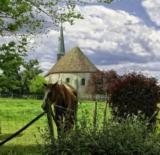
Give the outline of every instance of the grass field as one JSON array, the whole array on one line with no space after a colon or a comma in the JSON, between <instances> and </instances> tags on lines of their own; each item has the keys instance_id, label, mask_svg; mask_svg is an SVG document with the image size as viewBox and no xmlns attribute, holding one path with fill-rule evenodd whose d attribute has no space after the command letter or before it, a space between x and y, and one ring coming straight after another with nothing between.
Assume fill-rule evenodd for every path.
<instances>
[{"instance_id":1,"label":"grass field","mask_svg":"<svg viewBox=\"0 0 160 155\"><path fill-rule=\"evenodd\" d=\"M33 119L38 115L44 111L41 108L41 106L42 100L20 99L10 99L0 98L0 117L2 130L2 134L0 134L0 141L2 141L17 131ZM14 151L16 151L15 155L17 155L18 151L20 155L38 155L37 151L39 150L37 143L38 140L38 143L43 145L44 141L41 137L41 135L38 131L39 128L43 130L47 125L47 121L46 116L44 116L41 118L27 129L19 135L13 139L2 146L0 148L0 155L10 154L14 154L13 150ZM87 120L92 123L93 122L94 106L94 102L90 102L82 101L82 102L83 103L79 104L79 107L77 115L78 119L80 119L85 115L87 116ZM105 106L104 102L99 102L97 107L98 119L97 121L102 121L103 119L103 110ZM55 135L57 135L56 130L55 123L54 126ZM107 117L109 117L109 108L107 111Z\"/></svg>"}]
</instances>

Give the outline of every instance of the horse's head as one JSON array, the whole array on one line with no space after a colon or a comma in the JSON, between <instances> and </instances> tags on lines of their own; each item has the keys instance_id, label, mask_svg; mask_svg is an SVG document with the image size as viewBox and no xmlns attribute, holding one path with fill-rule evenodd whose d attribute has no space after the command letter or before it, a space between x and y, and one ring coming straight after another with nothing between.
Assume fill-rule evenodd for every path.
<instances>
[{"instance_id":1,"label":"horse's head","mask_svg":"<svg viewBox=\"0 0 160 155\"><path fill-rule=\"evenodd\" d=\"M41 106L43 110L46 110L46 100L47 98L50 102L51 103L55 102L57 99L57 88L58 82L57 82L54 84L49 83L51 84L44 84L45 88L45 93L43 101L42 106Z\"/></svg>"}]
</instances>

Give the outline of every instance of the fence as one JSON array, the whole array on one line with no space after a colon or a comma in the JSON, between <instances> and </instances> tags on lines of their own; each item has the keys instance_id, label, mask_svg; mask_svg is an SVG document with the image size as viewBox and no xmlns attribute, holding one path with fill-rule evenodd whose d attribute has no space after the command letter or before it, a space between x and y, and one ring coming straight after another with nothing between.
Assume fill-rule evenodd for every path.
<instances>
[{"instance_id":1,"label":"fence","mask_svg":"<svg viewBox=\"0 0 160 155\"><path fill-rule=\"evenodd\" d=\"M9 98L16 99L14 98L21 99L32 99L43 100L44 96L44 95L31 94L25 95L27 94L0 94L0 98ZM95 101L108 101L108 97L109 98L107 95L93 94L78 94L78 99L80 100Z\"/></svg>"},{"instance_id":2,"label":"fence","mask_svg":"<svg viewBox=\"0 0 160 155\"><path fill-rule=\"evenodd\" d=\"M105 95L95 94L78 94L78 99L81 100L94 101L108 101L109 97L110 96Z\"/></svg>"},{"instance_id":3,"label":"fence","mask_svg":"<svg viewBox=\"0 0 160 155\"><path fill-rule=\"evenodd\" d=\"M0 98L9 98L16 99L14 98L21 99L33 99L42 100L44 96L45 95L40 95L34 94L36 95L30 94L0 94Z\"/></svg>"}]
</instances>

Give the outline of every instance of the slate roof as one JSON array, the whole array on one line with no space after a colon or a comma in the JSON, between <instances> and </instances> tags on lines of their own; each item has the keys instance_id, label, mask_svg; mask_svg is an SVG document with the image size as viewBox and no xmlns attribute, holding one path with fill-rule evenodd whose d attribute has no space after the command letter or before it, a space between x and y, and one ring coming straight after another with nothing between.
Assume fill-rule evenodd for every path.
<instances>
[{"instance_id":1,"label":"slate roof","mask_svg":"<svg viewBox=\"0 0 160 155\"><path fill-rule=\"evenodd\" d=\"M77 47L75 47L68 52L53 66L48 72L45 76L45 77L51 74L58 73L75 73L94 72L97 70L98 70L92 63L83 53L80 49L80 48L76 46Z\"/></svg>"}]
</instances>

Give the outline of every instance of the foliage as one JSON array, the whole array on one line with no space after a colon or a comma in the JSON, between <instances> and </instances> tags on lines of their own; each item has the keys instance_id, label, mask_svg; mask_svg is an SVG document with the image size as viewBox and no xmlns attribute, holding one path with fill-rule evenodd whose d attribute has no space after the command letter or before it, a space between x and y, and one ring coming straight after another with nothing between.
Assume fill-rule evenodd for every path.
<instances>
[{"instance_id":1,"label":"foliage","mask_svg":"<svg viewBox=\"0 0 160 155\"><path fill-rule=\"evenodd\" d=\"M0 76L0 92L3 93L11 93L9 92L16 93L29 93L29 88L30 80L34 79L36 76L43 72L40 68L39 70L39 63L37 59L31 60L30 60L27 62L26 63L23 59L24 56L27 56L20 50L16 48L18 48L14 42L12 42L8 45L4 44L4 47L2 51L4 53L0 54L0 55L2 58L0 62L0 69L4 70L3 71L3 72ZM23 66L24 68L24 70L20 72L20 67ZM1 51L1 47L0 49ZM19 51L19 55L18 53Z\"/></svg>"},{"instance_id":2,"label":"foliage","mask_svg":"<svg viewBox=\"0 0 160 155\"><path fill-rule=\"evenodd\" d=\"M157 106L159 96L160 88L157 84L157 80L154 78L147 77L140 73L130 72L132 73L125 74L123 78L119 78L111 85L110 96L110 100L111 104L110 106L112 109L112 113L113 115L122 117L126 117L126 115L131 114L138 115L139 111L140 111L148 118L150 118L150 122L155 122L159 110Z\"/></svg>"},{"instance_id":3,"label":"foliage","mask_svg":"<svg viewBox=\"0 0 160 155\"><path fill-rule=\"evenodd\" d=\"M130 155L142 154L149 155L153 154L158 155L160 151L160 134L157 134L156 131L148 131L147 125L149 121L145 120L141 120L137 117L133 116L131 117L127 117L127 119L118 118L114 121L111 119L106 121L105 126L101 124L97 126L96 130L93 130L92 126L79 126L75 131L70 134L66 134L62 133L62 135L57 139L50 136L48 130L43 136L45 143L45 148L43 151L43 155L57 155L61 154L66 155L70 154L75 155L82 155L80 154L87 155L123 155L121 154ZM120 121L122 123L116 123Z\"/></svg>"},{"instance_id":4,"label":"foliage","mask_svg":"<svg viewBox=\"0 0 160 155\"><path fill-rule=\"evenodd\" d=\"M30 92L37 94L43 94L44 92L44 87L43 83L47 83L47 82L43 76L38 75L38 77L37 75L34 79L30 80L29 88Z\"/></svg>"},{"instance_id":5,"label":"foliage","mask_svg":"<svg viewBox=\"0 0 160 155\"><path fill-rule=\"evenodd\" d=\"M111 85L118 77L117 73L115 72L117 71L111 70L105 72L104 85L104 89L107 94L109 94L110 89Z\"/></svg>"},{"instance_id":6,"label":"foliage","mask_svg":"<svg viewBox=\"0 0 160 155\"><path fill-rule=\"evenodd\" d=\"M21 44L17 44L14 42L13 41L8 43L9 44L3 44L0 48L0 70L4 71L2 75L0 75L0 84L1 90L5 90L16 89L20 79L19 78L18 71L20 70L20 66L24 64L24 60L23 59L26 55L26 51L25 46L27 45L26 40L27 39L22 39Z\"/></svg>"},{"instance_id":7,"label":"foliage","mask_svg":"<svg viewBox=\"0 0 160 155\"><path fill-rule=\"evenodd\" d=\"M91 75L87 85L87 92L93 94L97 94L95 93L100 94L104 94L105 92L103 90L103 82L104 72L103 72L99 70L95 71L97 72L92 73L92 75Z\"/></svg>"},{"instance_id":8,"label":"foliage","mask_svg":"<svg viewBox=\"0 0 160 155\"><path fill-rule=\"evenodd\" d=\"M47 30L52 25L53 25L57 26L60 20L60 16L62 13L62 19L63 21L67 21L73 24L73 19L78 18L83 18L83 17L80 13L76 13L74 9L75 9L75 1L62 1L64 2L58 1L54 1L46 0L48 1L40 0L4 0L0 1L0 35L6 35L6 33L11 34L9 35L14 35L15 32L23 29L23 33L35 34L38 33L44 33L45 29Z\"/></svg>"},{"instance_id":9,"label":"foliage","mask_svg":"<svg viewBox=\"0 0 160 155\"><path fill-rule=\"evenodd\" d=\"M97 70L96 72L92 73L88 82L87 87L87 92L93 94L105 94L107 93L108 95L110 88L110 86L115 79L117 79L117 74L114 70L104 71Z\"/></svg>"},{"instance_id":10,"label":"foliage","mask_svg":"<svg viewBox=\"0 0 160 155\"><path fill-rule=\"evenodd\" d=\"M36 78L36 76L43 72L40 68L39 70L39 63L37 59L33 59L35 60L30 60L29 62L25 63L24 68L25 66L25 70L20 73L21 77L21 89L22 93L27 94L29 93L29 88L30 82L31 80Z\"/></svg>"}]
</instances>

